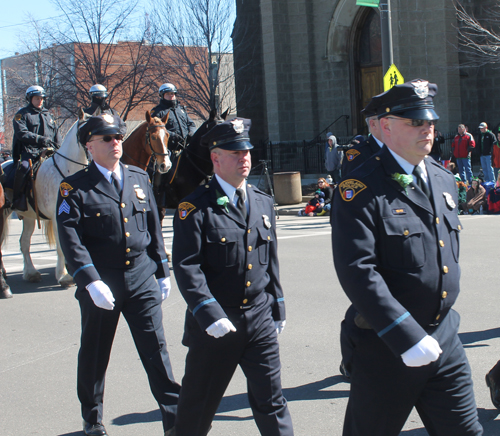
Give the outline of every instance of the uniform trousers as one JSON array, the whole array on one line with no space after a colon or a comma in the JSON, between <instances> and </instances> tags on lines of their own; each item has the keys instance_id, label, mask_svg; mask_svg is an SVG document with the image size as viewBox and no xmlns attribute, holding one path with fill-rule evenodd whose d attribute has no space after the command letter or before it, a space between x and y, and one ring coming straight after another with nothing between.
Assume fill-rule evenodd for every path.
<instances>
[{"instance_id":1,"label":"uniform trousers","mask_svg":"<svg viewBox=\"0 0 500 436\"><path fill-rule=\"evenodd\" d=\"M238 365L242 368L247 380L248 397L255 421L262 436L294 436L291 418L286 401L282 394L280 371L279 347L271 309L274 299L270 294L262 293L262 297L255 306L245 309L223 307L228 317L235 327L237 332L231 332L220 338L214 338L201 329L194 317L188 312L186 319L184 343L189 349L186 359L186 368L180 395L176 424L176 436L204 436L208 433L214 416L226 389Z\"/></svg>"},{"instance_id":2,"label":"uniform trousers","mask_svg":"<svg viewBox=\"0 0 500 436\"><path fill-rule=\"evenodd\" d=\"M78 377L77 386L78 396L81 403L83 420L93 424L102 421L105 375L108 364L113 341L120 315L122 312L128 324L139 355L148 377L151 390L160 407L164 430L171 429L174 425L180 386L175 382L171 367L163 326L161 303L161 294L154 276L150 276L145 282L137 286L130 287L126 275L120 270L99 270L102 280L110 287L115 299L115 308L111 311L99 308L95 305L86 289L77 290L76 296L80 304L82 323L81 345L78 357Z\"/></svg>"},{"instance_id":3,"label":"uniform trousers","mask_svg":"<svg viewBox=\"0 0 500 436\"><path fill-rule=\"evenodd\" d=\"M452 309L438 327L429 332L439 343L443 351L438 360L426 366L414 368L407 367L399 356L395 356L373 330L364 330L357 328L352 338L354 345L352 357L351 390L344 423L343 436L398 436L414 405L430 436L476 436L484 434L478 419L469 365L461 342L458 336L459 315Z\"/></svg>"}]
</instances>

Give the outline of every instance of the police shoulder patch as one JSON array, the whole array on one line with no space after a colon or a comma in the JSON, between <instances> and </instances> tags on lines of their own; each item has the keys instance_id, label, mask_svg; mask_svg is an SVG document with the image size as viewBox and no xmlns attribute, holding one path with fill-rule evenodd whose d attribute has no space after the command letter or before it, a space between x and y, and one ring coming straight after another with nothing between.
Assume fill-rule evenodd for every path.
<instances>
[{"instance_id":1,"label":"police shoulder patch","mask_svg":"<svg viewBox=\"0 0 500 436\"><path fill-rule=\"evenodd\" d=\"M344 201L351 201L358 194L364 190L367 186L358 180L354 179L348 179L341 182L338 186L341 196Z\"/></svg>"},{"instance_id":2,"label":"police shoulder patch","mask_svg":"<svg viewBox=\"0 0 500 436\"><path fill-rule=\"evenodd\" d=\"M69 193L69 191L73 190L72 186L69 184L65 182L62 182L60 186L60 192L62 197L68 197Z\"/></svg>"},{"instance_id":3,"label":"police shoulder patch","mask_svg":"<svg viewBox=\"0 0 500 436\"><path fill-rule=\"evenodd\" d=\"M20 121L22 118L22 114L19 113L15 115L15 119L16 121Z\"/></svg>"},{"instance_id":4,"label":"police shoulder patch","mask_svg":"<svg viewBox=\"0 0 500 436\"><path fill-rule=\"evenodd\" d=\"M179 204L178 208L179 214L179 218L183 220L188 216L190 212L196 209L196 207L192 204L188 202L184 202L180 204Z\"/></svg>"},{"instance_id":5,"label":"police shoulder patch","mask_svg":"<svg viewBox=\"0 0 500 436\"><path fill-rule=\"evenodd\" d=\"M362 153L355 149L351 149L347 151L346 150L346 154L345 152L348 161L352 161L353 160Z\"/></svg>"}]
</instances>

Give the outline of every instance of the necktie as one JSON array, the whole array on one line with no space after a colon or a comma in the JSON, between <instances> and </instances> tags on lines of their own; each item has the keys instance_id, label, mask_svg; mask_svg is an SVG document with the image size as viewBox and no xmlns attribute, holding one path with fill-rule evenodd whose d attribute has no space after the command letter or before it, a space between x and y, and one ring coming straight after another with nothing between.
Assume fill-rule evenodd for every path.
<instances>
[{"instance_id":1,"label":"necktie","mask_svg":"<svg viewBox=\"0 0 500 436\"><path fill-rule=\"evenodd\" d=\"M415 175L417 180L417 184L419 187L430 200L431 195L430 190L427 184L423 181L422 176L422 172L421 168L417 165L418 166L415 166L413 171L413 175Z\"/></svg>"},{"instance_id":2,"label":"necktie","mask_svg":"<svg viewBox=\"0 0 500 436\"><path fill-rule=\"evenodd\" d=\"M112 184L116 191L119 197L121 197L121 188L120 183L115 173L113 172L112 174L111 172Z\"/></svg>"},{"instance_id":3,"label":"necktie","mask_svg":"<svg viewBox=\"0 0 500 436\"><path fill-rule=\"evenodd\" d=\"M247 216L247 211L245 203L245 193L243 189L239 188L237 189L236 190L236 194L238 197L237 204L237 208L242 215L245 220L246 220Z\"/></svg>"}]
</instances>

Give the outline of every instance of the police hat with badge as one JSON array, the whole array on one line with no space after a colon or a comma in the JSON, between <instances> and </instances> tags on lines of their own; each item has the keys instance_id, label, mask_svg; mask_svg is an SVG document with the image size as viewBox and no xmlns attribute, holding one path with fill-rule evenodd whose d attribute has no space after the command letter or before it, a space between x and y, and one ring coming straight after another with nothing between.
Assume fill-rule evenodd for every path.
<instances>
[{"instance_id":1,"label":"police hat with badge","mask_svg":"<svg viewBox=\"0 0 500 436\"><path fill-rule=\"evenodd\" d=\"M235 118L230 120L229 120L215 126L201 138L202 144L209 147L210 150L217 148L234 151L249 150L254 148L252 144L250 143L249 132L251 125L251 120L243 118Z\"/></svg>"},{"instance_id":2,"label":"police hat with badge","mask_svg":"<svg viewBox=\"0 0 500 436\"><path fill-rule=\"evenodd\" d=\"M404 118L418 120L438 120L439 116L435 113L433 99L437 93L437 85L421 79L415 79L400 85L396 85L387 91L383 93L373 97L371 102L367 106L365 114L370 113L376 114L379 119L391 115Z\"/></svg>"},{"instance_id":3,"label":"police hat with badge","mask_svg":"<svg viewBox=\"0 0 500 436\"><path fill-rule=\"evenodd\" d=\"M88 119L87 122L80 127L78 133L78 137L81 144L86 145L92 135L112 135L116 134L125 135L127 128L125 123L118 115L102 114L101 115L93 116Z\"/></svg>"}]
</instances>

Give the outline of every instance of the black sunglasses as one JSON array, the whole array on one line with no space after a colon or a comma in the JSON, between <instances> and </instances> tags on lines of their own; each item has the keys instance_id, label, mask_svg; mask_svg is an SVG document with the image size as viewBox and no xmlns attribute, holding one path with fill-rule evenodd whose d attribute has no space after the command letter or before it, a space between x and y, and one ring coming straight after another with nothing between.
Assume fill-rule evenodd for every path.
<instances>
[{"instance_id":1,"label":"black sunglasses","mask_svg":"<svg viewBox=\"0 0 500 436\"><path fill-rule=\"evenodd\" d=\"M119 140L117 141L122 141L124 137L124 135L118 134L116 135L107 135L103 136L102 141L106 142L106 143L110 142L114 139Z\"/></svg>"},{"instance_id":2,"label":"black sunglasses","mask_svg":"<svg viewBox=\"0 0 500 436\"><path fill-rule=\"evenodd\" d=\"M399 120L405 120L410 121L411 126L414 127L419 127L423 126L425 122L428 122L430 126L434 126L437 124L438 120L432 120L414 119L410 119L395 117L387 117L387 118Z\"/></svg>"}]
</instances>

